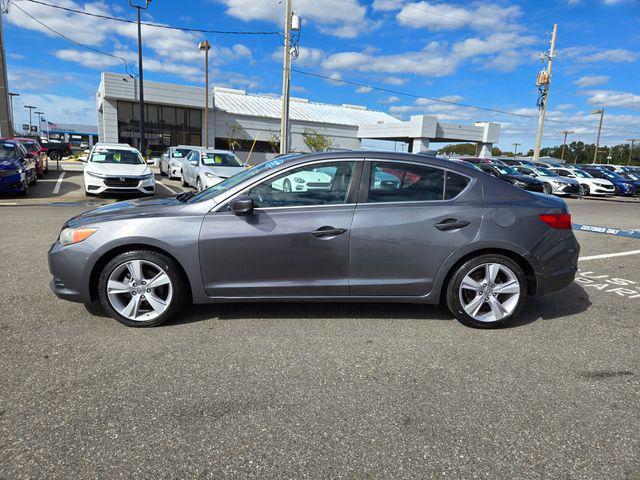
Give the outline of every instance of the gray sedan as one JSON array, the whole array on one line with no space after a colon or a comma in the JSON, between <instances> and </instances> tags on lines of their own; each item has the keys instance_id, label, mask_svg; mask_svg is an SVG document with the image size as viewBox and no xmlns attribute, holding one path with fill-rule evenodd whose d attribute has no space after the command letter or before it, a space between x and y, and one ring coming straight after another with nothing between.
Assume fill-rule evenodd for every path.
<instances>
[{"instance_id":1,"label":"gray sedan","mask_svg":"<svg viewBox=\"0 0 640 480\"><path fill-rule=\"evenodd\" d=\"M564 200L528 192L481 172L455 163L421 155L366 151L284 156L246 170L199 193L189 192L172 197L125 201L91 210L68 221L48 253L53 292L60 297L95 307L97 302L114 318L127 326L153 326L179 315L184 302L311 301L408 302L430 304L445 301L453 315L468 326L489 328L504 325L516 318L528 295L541 296L561 289L573 282L580 248L571 229L571 219ZM277 188L284 178L302 178L321 170L329 180L303 190Z\"/></svg>"}]
</instances>

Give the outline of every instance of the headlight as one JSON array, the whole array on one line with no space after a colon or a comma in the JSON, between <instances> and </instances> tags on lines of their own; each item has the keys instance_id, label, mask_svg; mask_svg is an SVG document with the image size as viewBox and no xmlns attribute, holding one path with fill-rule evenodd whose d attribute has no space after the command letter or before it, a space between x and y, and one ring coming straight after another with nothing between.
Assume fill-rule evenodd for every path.
<instances>
[{"instance_id":1,"label":"headlight","mask_svg":"<svg viewBox=\"0 0 640 480\"><path fill-rule=\"evenodd\" d=\"M143 175L139 178L142 180L148 180L154 177L154 174L152 173L144 175Z\"/></svg>"},{"instance_id":2,"label":"headlight","mask_svg":"<svg viewBox=\"0 0 640 480\"><path fill-rule=\"evenodd\" d=\"M302 178L298 177L294 177L294 181L298 183L305 183L305 180Z\"/></svg>"},{"instance_id":3,"label":"headlight","mask_svg":"<svg viewBox=\"0 0 640 480\"><path fill-rule=\"evenodd\" d=\"M218 178L215 174L209 172L205 172L205 176L211 179L218 180L219 180L219 176Z\"/></svg>"},{"instance_id":4,"label":"headlight","mask_svg":"<svg viewBox=\"0 0 640 480\"><path fill-rule=\"evenodd\" d=\"M97 231L97 228L80 228L76 229L72 228L66 228L61 231L59 238L59 242L64 246L74 244L83 241Z\"/></svg>"},{"instance_id":5,"label":"headlight","mask_svg":"<svg viewBox=\"0 0 640 480\"><path fill-rule=\"evenodd\" d=\"M104 175L91 172L86 172L88 175L93 177L102 179L106 177Z\"/></svg>"}]
</instances>

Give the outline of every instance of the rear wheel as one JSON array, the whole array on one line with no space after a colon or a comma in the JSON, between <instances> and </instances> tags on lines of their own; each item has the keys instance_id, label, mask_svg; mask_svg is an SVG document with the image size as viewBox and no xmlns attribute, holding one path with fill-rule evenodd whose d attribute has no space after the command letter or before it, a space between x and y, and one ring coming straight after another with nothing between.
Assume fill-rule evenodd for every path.
<instances>
[{"instance_id":1,"label":"rear wheel","mask_svg":"<svg viewBox=\"0 0 640 480\"><path fill-rule=\"evenodd\" d=\"M62 158L62 154L58 151L52 151L48 155L51 160L57 161L61 159Z\"/></svg>"},{"instance_id":2,"label":"rear wheel","mask_svg":"<svg viewBox=\"0 0 640 480\"><path fill-rule=\"evenodd\" d=\"M447 288L447 305L452 314L462 323L470 327L483 328L497 328L505 325L517 317L522 308L527 289L525 276L520 266L507 257L496 254L487 254L468 260L456 270Z\"/></svg>"},{"instance_id":3,"label":"rear wheel","mask_svg":"<svg viewBox=\"0 0 640 480\"><path fill-rule=\"evenodd\" d=\"M198 192L202 191L202 184L200 178L198 178L196 184L196 189Z\"/></svg>"},{"instance_id":4,"label":"rear wheel","mask_svg":"<svg viewBox=\"0 0 640 480\"><path fill-rule=\"evenodd\" d=\"M135 250L118 255L107 264L101 273L98 286L100 302L111 317L127 326L142 327L159 325L174 317L186 299L185 279L178 266L171 258L153 251Z\"/></svg>"}]
</instances>

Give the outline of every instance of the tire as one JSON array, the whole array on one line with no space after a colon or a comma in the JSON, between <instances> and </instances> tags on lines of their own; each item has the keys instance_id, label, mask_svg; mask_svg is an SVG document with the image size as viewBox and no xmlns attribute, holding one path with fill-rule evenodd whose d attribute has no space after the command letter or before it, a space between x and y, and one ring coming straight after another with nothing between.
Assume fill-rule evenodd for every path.
<instances>
[{"instance_id":1,"label":"tire","mask_svg":"<svg viewBox=\"0 0 640 480\"><path fill-rule=\"evenodd\" d=\"M34 172L32 178L30 182L30 185L36 185L38 181L38 179L37 175L34 170Z\"/></svg>"},{"instance_id":2,"label":"tire","mask_svg":"<svg viewBox=\"0 0 640 480\"><path fill-rule=\"evenodd\" d=\"M283 183L283 191L286 192L292 192L292 188L291 183L289 179L285 179Z\"/></svg>"},{"instance_id":3,"label":"tire","mask_svg":"<svg viewBox=\"0 0 640 480\"><path fill-rule=\"evenodd\" d=\"M163 254L146 250L132 250L118 255L106 264L101 273L98 284L98 290L100 302L107 313L113 318L126 326L135 327L145 327L156 326L166 322L176 316L186 299L187 289L185 285L187 281L176 262ZM133 288L133 276L126 264L130 262L140 265L139 270L142 274L142 281L150 280L158 271L164 273L166 282L157 287L151 287L151 294L145 285L137 284ZM119 293L112 291L109 295L107 288L110 280L119 279L124 280L120 285L129 289ZM132 301L140 310L127 316L123 315L130 306ZM158 300L166 301L166 306L156 308L146 299L145 294L149 299L154 298L154 303L158 306Z\"/></svg>"},{"instance_id":4,"label":"tire","mask_svg":"<svg viewBox=\"0 0 640 480\"><path fill-rule=\"evenodd\" d=\"M181 170L181 183L182 187L189 187L189 185L185 180L185 178L183 173Z\"/></svg>"},{"instance_id":5,"label":"tire","mask_svg":"<svg viewBox=\"0 0 640 480\"><path fill-rule=\"evenodd\" d=\"M546 183L544 183L543 188L543 193L550 195L552 194L553 190L552 186L550 184Z\"/></svg>"},{"instance_id":6,"label":"tire","mask_svg":"<svg viewBox=\"0 0 640 480\"><path fill-rule=\"evenodd\" d=\"M581 184L580 187L580 195L582 196L586 196L590 195L590 190L589 186L585 184Z\"/></svg>"},{"instance_id":7,"label":"tire","mask_svg":"<svg viewBox=\"0 0 640 480\"><path fill-rule=\"evenodd\" d=\"M19 196L26 197L28 196L30 188L29 187L29 183L25 178L25 180L22 191L20 191Z\"/></svg>"},{"instance_id":8,"label":"tire","mask_svg":"<svg viewBox=\"0 0 640 480\"><path fill-rule=\"evenodd\" d=\"M162 168L162 163L160 160L158 167L159 165L159 172L161 177L165 175Z\"/></svg>"},{"instance_id":9,"label":"tire","mask_svg":"<svg viewBox=\"0 0 640 480\"><path fill-rule=\"evenodd\" d=\"M63 158L61 152L57 151L51 151L48 156L52 160L57 161Z\"/></svg>"},{"instance_id":10,"label":"tire","mask_svg":"<svg viewBox=\"0 0 640 480\"><path fill-rule=\"evenodd\" d=\"M503 327L515 319L519 314L523 306L527 290L527 285L524 273L520 266L509 258L498 254L487 254L473 258L458 266L450 280L446 292L447 306L451 313L463 324L470 327L487 329ZM496 283L489 282L485 287L482 277L487 278L487 264L499 267L498 273L495 277ZM492 293L494 286L508 285L509 293ZM500 316L496 315L495 311L490 304L497 301L504 310L500 310ZM471 281L476 281L477 289L473 288ZM477 307L474 314L467 313ZM462 288L463 279L467 286ZM518 293L512 293L517 287Z\"/></svg>"}]
</instances>

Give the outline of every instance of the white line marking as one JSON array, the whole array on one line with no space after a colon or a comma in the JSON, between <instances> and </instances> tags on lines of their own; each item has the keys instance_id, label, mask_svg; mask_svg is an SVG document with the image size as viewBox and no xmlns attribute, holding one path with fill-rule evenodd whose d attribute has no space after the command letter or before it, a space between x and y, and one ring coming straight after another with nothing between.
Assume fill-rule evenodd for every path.
<instances>
[{"instance_id":1,"label":"white line marking","mask_svg":"<svg viewBox=\"0 0 640 480\"><path fill-rule=\"evenodd\" d=\"M633 251L622 252L607 254L596 255L584 257L580 257L578 261L593 260L602 259L616 257L632 255L640 254L640 250L631 250Z\"/></svg>"},{"instance_id":2,"label":"white line marking","mask_svg":"<svg viewBox=\"0 0 640 480\"><path fill-rule=\"evenodd\" d=\"M65 172L63 171L57 181L52 193L55 194L59 193L62 181L65 175Z\"/></svg>"},{"instance_id":3,"label":"white line marking","mask_svg":"<svg viewBox=\"0 0 640 480\"><path fill-rule=\"evenodd\" d=\"M0 203L0 206L16 206L19 204L16 202L2 202L4 203Z\"/></svg>"},{"instance_id":4,"label":"white line marking","mask_svg":"<svg viewBox=\"0 0 640 480\"><path fill-rule=\"evenodd\" d=\"M156 180L156 184L157 183L166 189L171 193L173 194L177 194L178 192L161 182L162 181Z\"/></svg>"}]
</instances>

